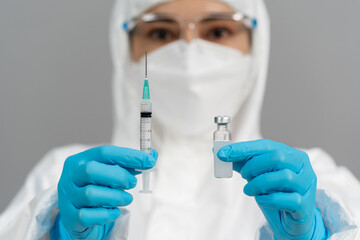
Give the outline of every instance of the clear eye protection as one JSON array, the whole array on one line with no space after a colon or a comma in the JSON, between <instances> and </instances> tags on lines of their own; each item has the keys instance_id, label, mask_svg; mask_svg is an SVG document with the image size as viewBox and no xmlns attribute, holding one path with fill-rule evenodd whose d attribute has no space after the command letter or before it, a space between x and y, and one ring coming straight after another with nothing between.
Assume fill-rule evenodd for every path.
<instances>
[{"instance_id":1,"label":"clear eye protection","mask_svg":"<svg viewBox=\"0 0 360 240\"><path fill-rule=\"evenodd\" d=\"M243 35L250 35L252 30L256 28L257 23L256 19L249 17L244 14L239 12L234 13L222 12L217 13L211 13L201 14L193 18L186 18L174 14L162 13L145 13L124 23L123 28L131 35L136 37L151 49L180 39L188 41L195 38L200 38L204 40L210 41L225 45L232 41L239 41Z\"/></svg>"}]
</instances>

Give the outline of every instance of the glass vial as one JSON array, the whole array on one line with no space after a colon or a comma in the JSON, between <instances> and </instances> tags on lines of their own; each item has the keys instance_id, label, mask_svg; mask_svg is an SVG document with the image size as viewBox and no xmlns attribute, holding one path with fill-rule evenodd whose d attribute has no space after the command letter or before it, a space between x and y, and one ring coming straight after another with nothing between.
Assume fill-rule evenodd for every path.
<instances>
[{"instance_id":1,"label":"glass vial","mask_svg":"<svg viewBox=\"0 0 360 240\"><path fill-rule=\"evenodd\" d=\"M214 146L214 174L216 178L231 178L233 174L233 166L232 162L225 162L218 159L217 154L220 149L225 146L229 144L231 144L231 133L228 128L228 124L230 123L230 117L228 116L215 116L214 121L217 125L217 130L215 130L213 134Z\"/></svg>"}]
</instances>

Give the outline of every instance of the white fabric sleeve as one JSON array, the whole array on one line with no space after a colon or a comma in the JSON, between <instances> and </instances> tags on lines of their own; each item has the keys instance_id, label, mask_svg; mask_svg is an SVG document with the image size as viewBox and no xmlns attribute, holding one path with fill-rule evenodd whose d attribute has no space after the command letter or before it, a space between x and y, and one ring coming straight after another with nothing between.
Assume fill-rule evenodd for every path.
<instances>
[{"instance_id":1,"label":"white fabric sleeve","mask_svg":"<svg viewBox=\"0 0 360 240\"><path fill-rule=\"evenodd\" d=\"M310 158L312 166L317 176L316 208L320 210L324 223L330 234L329 240L356 240L360 239L360 183L347 168L337 166L332 158L325 152L318 148L306 150ZM258 234L258 239L265 240L273 240L273 234L268 224L266 224L260 228Z\"/></svg>"},{"instance_id":2,"label":"white fabric sleeve","mask_svg":"<svg viewBox=\"0 0 360 240\"><path fill-rule=\"evenodd\" d=\"M337 166L332 158L325 152L318 148L307 151L307 152L311 160L312 165L317 177L317 185L316 206L322 214L325 225L331 234L329 239L334 240L340 239L345 240L356 239L360 239L360 183L348 169L341 166Z\"/></svg>"},{"instance_id":3,"label":"white fabric sleeve","mask_svg":"<svg viewBox=\"0 0 360 240\"><path fill-rule=\"evenodd\" d=\"M0 240L11 239L22 239L26 240L43 239L51 239L49 238L44 238L49 229L57 213L57 209L55 208L57 201L56 186L52 187L52 188L45 190L39 194L31 201L22 208L21 211L17 211L17 214L9 219L9 221L1 221Z\"/></svg>"},{"instance_id":4,"label":"white fabric sleeve","mask_svg":"<svg viewBox=\"0 0 360 240\"><path fill-rule=\"evenodd\" d=\"M55 186L42 192L28 204L14 217L9 221L5 223L4 221L1 227L0 238L2 240L16 239L33 240L37 239L46 240L50 240L50 230L59 211L57 205L57 188ZM125 209L121 209L122 214L116 221L114 227L110 236L110 240L127 240L128 226L130 213Z\"/></svg>"},{"instance_id":5,"label":"white fabric sleeve","mask_svg":"<svg viewBox=\"0 0 360 240\"><path fill-rule=\"evenodd\" d=\"M49 233L53 223L59 211L58 208L57 184L61 174L64 162L67 157L85 150L90 146L80 145L71 145L54 149L45 155L43 159L38 163L28 175L25 183L6 209L0 216L0 240L25 239L23 240L46 239L50 239ZM127 238L129 218L130 212L125 209L121 209L122 214L117 220L111 234L111 240L123 240Z\"/></svg>"},{"instance_id":6,"label":"white fabric sleeve","mask_svg":"<svg viewBox=\"0 0 360 240\"><path fill-rule=\"evenodd\" d=\"M36 218L42 217L43 222L41 222L39 226L45 226L50 220L44 218L44 212L46 208L53 208L54 202L54 195L56 192L56 184L60 175L63 162L59 156L59 149L54 149L46 154L43 158L29 173L24 184L5 210L0 216L0 239L41 239L39 238L34 238L34 231L38 231L41 229L34 230L34 225L36 225L36 220L32 221Z\"/></svg>"},{"instance_id":7,"label":"white fabric sleeve","mask_svg":"<svg viewBox=\"0 0 360 240\"><path fill-rule=\"evenodd\" d=\"M46 154L42 160L34 167L27 177L25 183L5 210L0 216L0 240L17 239L41 239L48 230L52 223L54 215L56 216L57 195L56 186L61 173L64 161L69 156L85 149L85 145L73 145L54 149Z\"/></svg>"}]
</instances>

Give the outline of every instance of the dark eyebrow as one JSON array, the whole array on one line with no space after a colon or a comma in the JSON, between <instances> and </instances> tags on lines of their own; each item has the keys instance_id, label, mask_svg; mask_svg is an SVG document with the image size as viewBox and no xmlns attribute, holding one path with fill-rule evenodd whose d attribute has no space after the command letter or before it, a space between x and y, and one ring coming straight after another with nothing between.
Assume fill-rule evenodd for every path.
<instances>
[{"instance_id":1,"label":"dark eyebrow","mask_svg":"<svg viewBox=\"0 0 360 240\"><path fill-rule=\"evenodd\" d=\"M173 19L169 18L162 18L161 19L151 20L153 21L148 21L149 23L158 22L162 22L173 23L177 22Z\"/></svg>"},{"instance_id":2,"label":"dark eyebrow","mask_svg":"<svg viewBox=\"0 0 360 240\"><path fill-rule=\"evenodd\" d=\"M209 22L218 20L222 20L223 19L213 18L204 18L206 19L202 19L201 22Z\"/></svg>"},{"instance_id":3,"label":"dark eyebrow","mask_svg":"<svg viewBox=\"0 0 360 240\"><path fill-rule=\"evenodd\" d=\"M218 20L227 20L232 19L228 17L232 16L232 13L212 13L214 14L209 14L209 15L205 17L207 18L202 19L201 22L206 22Z\"/></svg>"}]
</instances>

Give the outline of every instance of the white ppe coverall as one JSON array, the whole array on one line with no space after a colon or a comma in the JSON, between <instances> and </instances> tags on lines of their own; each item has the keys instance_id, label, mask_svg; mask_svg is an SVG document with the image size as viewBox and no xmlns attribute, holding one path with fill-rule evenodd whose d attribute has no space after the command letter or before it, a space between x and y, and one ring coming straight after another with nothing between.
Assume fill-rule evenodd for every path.
<instances>
[{"instance_id":1,"label":"white ppe coverall","mask_svg":"<svg viewBox=\"0 0 360 240\"><path fill-rule=\"evenodd\" d=\"M139 194L140 185L129 191L134 197L134 201L128 206L122 209L122 215L117 219L109 239L151 240L204 239L208 240L253 239L273 239L272 233L254 199L245 195L242 190L246 182L238 173L230 179L214 179L213 172L212 137L211 132L197 136L185 136L163 129L158 120L163 116L158 116L154 112L153 123L153 144L159 155L156 171L152 173L151 183L154 193L150 195ZM70 145L52 150L41 160L29 174L24 185L10 204L0 217L0 239L50 239L49 232L56 216L59 211L57 207L57 186L65 159L69 156L92 147L83 145ZM140 86L131 79L131 61L128 35L122 28L124 21L138 15L163 0L117 0L112 17L110 36L114 69L113 91L115 104L115 125L112 144L123 147L139 148L139 112ZM306 150L318 180L318 188L316 198L316 206L320 211L326 227L330 233L330 239L360 239L360 183L346 168L337 166L329 155L319 148ZM232 117L233 142L254 140L261 138L260 129L260 115L266 82L269 47L269 19L263 0L223 0L235 9L257 19L259 27L253 32L252 53L252 69L249 81L253 82L251 89L245 100Z\"/></svg>"}]
</instances>

